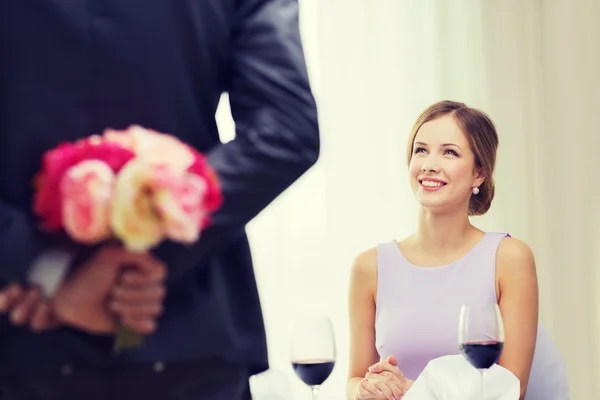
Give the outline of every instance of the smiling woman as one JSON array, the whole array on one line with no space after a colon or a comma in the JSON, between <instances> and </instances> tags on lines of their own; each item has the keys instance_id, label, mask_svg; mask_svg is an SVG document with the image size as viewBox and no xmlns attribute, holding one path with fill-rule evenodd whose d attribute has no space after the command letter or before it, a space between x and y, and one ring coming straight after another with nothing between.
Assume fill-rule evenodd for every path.
<instances>
[{"instance_id":1,"label":"smiling woman","mask_svg":"<svg viewBox=\"0 0 600 400\"><path fill-rule=\"evenodd\" d=\"M468 183L472 186L468 191L463 187L456 188L466 194L460 200L469 199L469 215L481 215L486 213L490 207L495 193L493 176L498 145L498 137L493 121L484 113L456 102L444 101L430 106L420 115L411 133L407 154L412 187L415 192L415 185L418 181L425 191L435 191L451 182L454 176L463 176L466 170L472 170L472 182L462 181L463 186ZM436 176L438 170L446 174L444 178Z\"/></svg>"},{"instance_id":2,"label":"smiling woman","mask_svg":"<svg viewBox=\"0 0 600 400\"><path fill-rule=\"evenodd\" d=\"M569 399L568 384L563 361L550 336L538 323L538 287L535 261L529 246L505 233L482 231L471 224L469 216L486 214L494 197L494 174L498 137L494 124L485 113L457 102L444 101L430 106L418 118L410 135L408 149L409 183L420 205L417 232L402 240L383 243L358 255L352 268L349 300L350 336L350 375L348 385L348 399L388 398L401 396L431 360L448 355L460 354L458 339L459 313L462 305L498 304L502 315L505 333L503 350L498 363L513 373L520 381L521 400ZM381 360L396 360L387 366L387 372L376 373L369 367ZM489 327L482 321L476 321L477 329L485 330Z\"/></svg>"}]
</instances>

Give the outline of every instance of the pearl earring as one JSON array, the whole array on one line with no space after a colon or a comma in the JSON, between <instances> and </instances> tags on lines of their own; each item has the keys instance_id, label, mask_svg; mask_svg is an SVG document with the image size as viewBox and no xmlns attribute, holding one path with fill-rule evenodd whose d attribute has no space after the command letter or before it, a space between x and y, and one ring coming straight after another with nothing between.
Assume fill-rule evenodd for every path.
<instances>
[{"instance_id":1,"label":"pearl earring","mask_svg":"<svg viewBox=\"0 0 600 400\"><path fill-rule=\"evenodd\" d=\"M474 187L472 190L472 193L475 195L479 194L480 191L478 187Z\"/></svg>"}]
</instances>

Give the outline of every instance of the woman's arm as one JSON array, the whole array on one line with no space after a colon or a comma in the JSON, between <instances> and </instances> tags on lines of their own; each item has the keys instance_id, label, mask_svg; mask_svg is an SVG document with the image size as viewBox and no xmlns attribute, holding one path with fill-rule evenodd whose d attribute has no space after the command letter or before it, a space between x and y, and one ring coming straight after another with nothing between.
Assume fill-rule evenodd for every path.
<instances>
[{"instance_id":1,"label":"woman's arm","mask_svg":"<svg viewBox=\"0 0 600 400\"><path fill-rule=\"evenodd\" d=\"M524 400L535 350L538 324L538 286L535 261L532 251L525 243L513 238L506 238L501 243L498 249L496 260L496 268L499 298L499 306L501 310L505 332L505 339L504 348L499 361L500 365L509 370L519 379L521 387L520 399Z\"/></svg>"},{"instance_id":2,"label":"woman's arm","mask_svg":"<svg viewBox=\"0 0 600 400\"><path fill-rule=\"evenodd\" d=\"M352 400L356 399L357 386L368 371L368 367L380 360L375 346L375 305L377 281L377 250L373 248L360 254L355 258L352 268L350 280L349 297L350 351L350 359L349 378L347 386L347 399Z\"/></svg>"}]
</instances>

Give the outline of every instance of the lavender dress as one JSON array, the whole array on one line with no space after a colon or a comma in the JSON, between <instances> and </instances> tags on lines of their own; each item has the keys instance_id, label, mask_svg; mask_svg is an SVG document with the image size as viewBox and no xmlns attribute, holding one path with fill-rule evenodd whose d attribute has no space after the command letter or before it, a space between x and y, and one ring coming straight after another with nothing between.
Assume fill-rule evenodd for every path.
<instances>
[{"instance_id":1,"label":"lavender dress","mask_svg":"<svg viewBox=\"0 0 600 400\"><path fill-rule=\"evenodd\" d=\"M378 285L376 305L376 347L381 359L395 354L402 372L410 379L415 380L431 360L445 355L460 354L458 346L458 318L462 304L480 304L496 302L495 267L496 252L501 241L509 235L503 233L486 233L479 243L463 258L441 267L423 268L410 263L403 255L395 241L378 245ZM563 359L549 334L543 327L539 326L534 359L528 387L527 400L565 400L570 398L567 375Z\"/></svg>"}]
</instances>

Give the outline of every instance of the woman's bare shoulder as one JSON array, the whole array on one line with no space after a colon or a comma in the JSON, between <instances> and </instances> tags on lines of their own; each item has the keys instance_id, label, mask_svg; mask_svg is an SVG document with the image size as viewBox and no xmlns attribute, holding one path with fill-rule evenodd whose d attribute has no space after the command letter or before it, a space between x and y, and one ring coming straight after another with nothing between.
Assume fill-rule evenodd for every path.
<instances>
[{"instance_id":1,"label":"woman's bare shoulder","mask_svg":"<svg viewBox=\"0 0 600 400\"><path fill-rule=\"evenodd\" d=\"M377 267L377 253L378 251L376 246L365 250L356 255L353 261L352 268L352 274L360 278L371 278L376 275Z\"/></svg>"},{"instance_id":2,"label":"woman's bare shoulder","mask_svg":"<svg viewBox=\"0 0 600 400\"><path fill-rule=\"evenodd\" d=\"M531 281L536 281L536 266L533 252L528 244L521 240L511 237L507 237L502 240L498 248L496 256L496 266L499 283L506 282L516 282L524 280Z\"/></svg>"},{"instance_id":3,"label":"woman's bare shoulder","mask_svg":"<svg viewBox=\"0 0 600 400\"><path fill-rule=\"evenodd\" d=\"M350 296L353 301L358 301L359 298L367 301L372 306L375 300L377 288L377 246L363 251L356 255L353 261L350 280Z\"/></svg>"},{"instance_id":4,"label":"woman's bare shoulder","mask_svg":"<svg viewBox=\"0 0 600 400\"><path fill-rule=\"evenodd\" d=\"M528 244L523 241L513 237L506 237L501 241L497 251L497 263L506 268L519 268L519 266L525 265L530 266L535 265L533 252Z\"/></svg>"}]
</instances>

